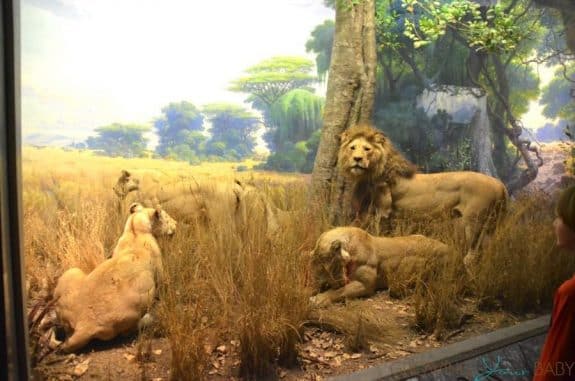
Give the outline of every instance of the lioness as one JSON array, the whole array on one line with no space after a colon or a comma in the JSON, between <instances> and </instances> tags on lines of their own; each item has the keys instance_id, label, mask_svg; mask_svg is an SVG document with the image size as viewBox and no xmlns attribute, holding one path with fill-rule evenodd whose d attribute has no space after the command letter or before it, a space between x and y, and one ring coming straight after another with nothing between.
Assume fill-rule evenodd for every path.
<instances>
[{"instance_id":1,"label":"lioness","mask_svg":"<svg viewBox=\"0 0 575 381\"><path fill-rule=\"evenodd\" d=\"M323 233L319 238L312 253L311 266L313 278L317 291L324 291L311 298L311 302L319 307L346 299L356 298L373 295L377 290L390 288L390 292L399 294L406 289L414 286L417 276L431 261L439 261L445 259L452 254L451 248L442 242L419 235L412 235L400 237L380 237L374 236L357 227L338 227Z\"/></svg>"},{"instance_id":2,"label":"lioness","mask_svg":"<svg viewBox=\"0 0 575 381\"><path fill-rule=\"evenodd\" d=\"M59 322L70 336L61 346L62 351L71 352L83 348L91 339L109 340L121 334L128 333L136 329L140 321L150 307L155 296L157 280L162 274L162 263L161 252L155 237L161 235L171 235L175 232L176 222L164 211L159 208L146 208L137 203L130 206L130 214L126 222L124 230L114 250L112 257L99 264L91 273L85 274L80 268L70 268L58 280L54 293L56 314Z\"/></svg>"},{"instance_id":3,"label":"lioness","mask_svg":"<svg viewBox=\"0 0 575 381\"><path fill-rule=\"evenodd\" d=\"M266 231L269 238L279 235L280 227L286 225L286 221L293 217L293 213L284 211L276 207L266 194L255 186L238 180L230 181L203 181L184 182L169 184L147 180L143 181L134 177L130 172L123 170L113 190L123 204L136 201L148 206L158 204L181 222L194 224L199 222L206 227L210 227L211 223L220 223L225 220L238 233L258 223L266 223Z\"/></svg>"},{"instance_id":4,"label":"lioness","mask_svg":"<svg viewBox=\"0 0 575 381\"><path fill-rule=\"evenodd\" d=\"M508 198L507 190L503 183L497 179L477 172L468 171L427 174L417 173L415 166L402 156L383 133L370 125L360 125L349 128L340 135L340 148L338 154L338 169L353 182L354 188L351 198L351 204L356 217L356 225L367 226L370 218L378 224L382 220L392 220L400 218L430 218L434 219L447 217L456 219L456 224L471 248L477 248L480 242L480 237L483 229L492 230L498 218L505 209Z\"/></svg>"}]
</instances>

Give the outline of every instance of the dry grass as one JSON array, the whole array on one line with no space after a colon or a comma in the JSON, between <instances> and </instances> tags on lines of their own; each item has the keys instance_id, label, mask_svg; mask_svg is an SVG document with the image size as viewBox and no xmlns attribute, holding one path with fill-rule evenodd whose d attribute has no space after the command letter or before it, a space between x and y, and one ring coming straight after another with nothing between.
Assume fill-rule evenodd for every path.
<instances>
[{"instance_id":1,"label":"dry grass","mask_svg":"<svg viewBox=\"0 0 575 381\"><path fill-rule=\"evenodd\" d=\"M172 355L171 373L173 380L205 379L211 348L226 339L239 341L240 371L248 380L268 374L276 364L293 364L297 357L297 347L304 324L313 320L349 335L350 347L362 348L370 341L393 340L395 329L391 320L361 308L361 302L335 306L328 311L309 311L308 265L301 253L312 249L319 234L328 229L327 216L307 209L307 185L301 176L283 176L267 173L235 173L231 164L221 163L196 167L182 163L145 159L114 159L90 155L85 152L64 152L60 150L25 148L23 162L25 264L29 297L51 294L57 278L67 268L75 265L89 272L108 255L120 234L126 217L117 213L112 187L122 169L129 169L136 176L163 176L178 182L203 177L231 182L236 177L255 184L272 199L278 207L296 212L282 214L284 225L278 237L268 240L262 214L246 208L243 222L237 227L230 223L227 210L213 210L210 227L180 226L174 238L159 241L164 255L165 276L154 311L160 323L158 330L170 340ZM431 223L418 227L408 222L399 225L394 235L408 234L418 229L455 247L454 258L436 263L421 274L415 290L407 295L415 300L417 327L439 333L461 322L460 301L465 295L477 297L484 307L500 307L513 311L527 311L548 307L554 289L575 271L575 257L554 250L551 224L553 212L552 202L536 198L513 201L509 214L482 253L476 277L470 281L462 272L461 258L466 249L449 224Z\"/></svg>"},{"instance_id":2,"label":"dry grass","mask_svg":"<svg viewBox=\"0 0 575 381\"><path fill-rule=\"evenodd\" d=\"M559 284L573 275L575 267L575 255L556 249L552 223L554 216L554 204L546 195L536 195L528 198L523 196L514 202L508 215L484 250L477 271L477 277L474 281L474 289L483 307L504 306L507 310L520 313L550 306L553 293Z\"/></svg>"}]
</instances>

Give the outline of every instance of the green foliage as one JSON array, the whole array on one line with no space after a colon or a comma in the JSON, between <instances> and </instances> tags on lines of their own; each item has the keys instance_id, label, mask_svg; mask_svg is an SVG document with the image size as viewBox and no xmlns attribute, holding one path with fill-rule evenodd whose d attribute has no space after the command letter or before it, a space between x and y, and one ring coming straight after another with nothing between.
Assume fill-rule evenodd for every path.
<instances>
[{"instance_id":1,"label":"green foliage","mask_svg":"<svg viewBox=\"0 0 575 381\"><path fill-rule=\"evenodd\" d=\"M400 151L425 172L435 172L453 170L469 170L471 166L471 147L469 138L467 134L468 129L462 125L451 123L451 117L445 111L439 110L437 114L429 119L422 108L416 109L410 101L401 101L399 102L391 102L376 112L376 125L384 132Z\"/></svg>"},{"instance_id":2,"label":"green foliage","mask_svg":"<svg viewBox=\"0 0 575 381\"><path fill-rule=\"evenodd\" d=\"M270 156L265 166L268 169L284 171L310 171L312 167L319 140L319 133L322 123L324 99L306 90L298 89L289 92L279 99L271 108L270 119L275 127L269 129L265 137L268 145L275 153ZM292 165L286 162L292 160Z\"/></svg>"},{"instance_id":3,"label":"green foliage","mask_svg":"<svg viewBox=\"0 0 575 381\"><path fill-rule=\"evenodd\" d=\"M517 15L512 12L506 12L504 5L499 2L488 8L484 19L480 11L480 4L469 0L438 1L434 0L403 0L403 7L413 16L405 20L406 27L404 34L413 41L414 47L418 48L427 45L445 34L446 30L450 28L456 29L468 41L469 45L479 51L483 51L492 53L513 51L528 31L522 31L515 21Z\"/></svg>"},{"instance_id":4,"label":"green foliage","mask_svg":"<svg viewBox=\"0 0 575 381\"><path fill-rule=\"evenodd\" d=\"M543 88L540 104L544 105L543 114L544 115L549 118L560 118L571 123L575 123L575 101L571 94L572 89L575 85L573 82L568 81L565 77L569 78L573 81L575 81L575 64L572 64L567 67L564 75L562 67L557 69L555 73L555 76L548 85Z\"/></svg>"},{"instance_id":5,"label":"green foliage","mask_svg":"<svg viewBox=\"0 0 575 381\"><path fill-rule=\"evenodd\" d=\"M174 102L162 108L162 116L155 121L154 125L159 138L159 143L155 151L162 156L173 155L182 160L189 160L190 152L196 152L199 146L205 138L202 133L203 129L203 117L200 112L192 103L186 101ZM176 148L179 144L187 147ZM183 155L179 157L179 152Z\"/></svg>"},{"instance_id":6,"label":"green foliage","mask_svg":"<svg viewBox=\"0 0 575 381\"><path fill-rule=\"evenodd\" d=\"M107 155L111 156L134 157L138 157L144 153L148 140L142 135L149 131L151 127L138 125L114 123L110 125L96 128L95 131L98 134L94 137L90 137L85 141L88 148L102 151Z\"/></svg>"},{"instance_id":7,"label":"green foliage","mask_svg":"<svg viewBox=\"0 0 575 381\"><path fill-rule=\"evenodd\" d=\"M281 150L284 144L288 142L293 143L299 141L307 140L311 136L313 132L321 128L324 103L324 99L306 90L297 89L289 92L279 99L271 108L270 118L274 126L277 126L274 131L272 145L276 150Z\"/></svg>"},{"instance_id":8,"label":"green foliage","mask_svg":"<svg viewBox=\"0 0 575 381\"><path fill-rule=\"evenodd\" d=\"M315 158L319 144L321 134L321 130L316 130L307 141L300 141L295 144L290 143L286 145L282 151L274 152L268 157L267 161L258 167L261 169L278 171L283 172L297 172L312 173Z\"/></svg>"},{"instance_id":9,"label":"green foliage","mask_svg":"<svg viewBox=\"0 0 575 381\"><path fill-rule=\"evenodd\" d=\"M247 93L255 96L262 101L269 107L282 96L293 89L307 87L317 80L315 76L311 73L314 68L313 62L306 58L301 57L281 56L277 56L263 61L245 70L246 75L232 82L229 88L230 90Z\"/></svg>"},{"instance_id":10,"label":"green foliage","mask_svg":"<svg viewBox=\"0 0 575 381\"><path fill-rule=\"evenodd\" d=\"M260 118L255 114L238 105L226 103L215 103L203 106L203 111L208 117L212 125L210 130L211 138L206 145L206 153L209 155L218 155L230 160L240 160L253 153L253 149L255 146L255 133L260 123Z\"/></svg>"},{"instance_id":11,"label":"green foliage","mask_svg":"<svg viewBox=\"0 0 575 381\"><path fill-rule=\"evenodd\" d=\"M529 105L530 101L535 100L539 97L540 92L539 87L539 79L531 66L514 64L512 63L507 68L506 73L510 87L510 92L509 101L512 112L516 115L520 115L526 113L529 109Z\"/></svg>"},{"instance_id":12,"label":"green foliage","mask_svg":"<svg viewBox=\"0 0 575 381\"><path fill-rule=\"evenodd\" d=\"M289 143L285 145L284 150L271 154L266 162L262 167L263 169L284 172L297 172L301 170L305 164L307 152L307 147L305 146L305 142L298 142L298 144Z\"/></svg>"},{"instance_id":13,"label":"green foliage","mask_svg":"<svg viewBox=\"0 0 575 381\"><path fill-rule=\"evenodd\" d=\"M336 0L324 0L324 5L329 8L335 9L336 5Z\"/></svg>"},{"instance_id":14,"label":"green foliage","mask_svg":"<svg viewBox=\"0 0 575 381\"><path fill-rule=\"evenodd\" d=\"M323 24L317 25L311 33L311 36L306 43L306 52L312 52L316 54L316 63L318 78L323 82L330 66L335 29L335 22L332 20L326 20Z\"/></svg>"}]
</instances>

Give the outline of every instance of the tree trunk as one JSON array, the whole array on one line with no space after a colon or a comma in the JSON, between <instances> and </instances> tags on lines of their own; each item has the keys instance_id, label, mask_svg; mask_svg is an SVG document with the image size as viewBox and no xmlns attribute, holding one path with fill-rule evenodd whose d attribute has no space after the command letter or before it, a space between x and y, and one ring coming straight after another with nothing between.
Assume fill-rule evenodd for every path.
<instances>
[{"instance_id":1,"label":"tree trunk","mask_svg":"<svg viewBox=\"0 0 575 381\"><path fill-rule=\"evenodd\" d=\"M312 189L314 201L322 205L327 201L337 215L343 208L343 194L345 190L345 182L337 175L336 168L339 145L339 135L347 128L359 122L371 122L375 92L376 49L375 30L375 0L362 0L353 5L351 0L337 1L334 42L329 73L322 131L312 175Z\"/></svg>"},{"instance_id":2,"label":"tree trunk","mask_svg":"<svg viewBox=\"0 0 575 381\"><path fill-rule=\"evenodd\" d=\"M480 106L478 112L477 110L471 122L472 148L472 154L473 166L477 171L493 177L497 177L497 172L493 163L491 131L487 109L487 97L485 94L478 102Z\"/></svg>"}]
</instances>

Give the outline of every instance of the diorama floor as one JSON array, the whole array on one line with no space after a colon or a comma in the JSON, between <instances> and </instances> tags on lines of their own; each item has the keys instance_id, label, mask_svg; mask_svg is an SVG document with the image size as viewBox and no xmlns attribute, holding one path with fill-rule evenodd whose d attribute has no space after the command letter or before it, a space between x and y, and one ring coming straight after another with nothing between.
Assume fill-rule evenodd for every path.
<instances>
[{"instance_id":1,"label":"diorama floor","mask_svg":"<svg viewBox=\"0 0 575 381\"><path fill-rule=\"evenodd\" d=\"M410 326L414 319L414 308L409 299L399 300L391 299L386 292L381 292L372 298L364 300L366 308L375 309L396 322L401 331L401 339L393 344L372 344L369 348L356 352L349 350L343 335L314 327L305 327L303 341L299 348L298 365L291 368L278 367L276 373L272 378L283 380L321 380L337 375L349 373L422 352L428 351L537 317L543 314L514 315L499 311L478 311L473 300L467 299L462 309L466 318L461 327L447 332L442 340L437 340L433 334L420 334ZM170 345L167 339L159 337L143 341L133 337L91 345L79 354L62 355L52 354L45 358L36 370L49 380L169 380L171 359ZM204 348L210 355L209 367L207 371L207 380L241 380L238 374L239 366L238 341L232 340L228 342L216 342Z\"/></svg>"}]
</instances>

